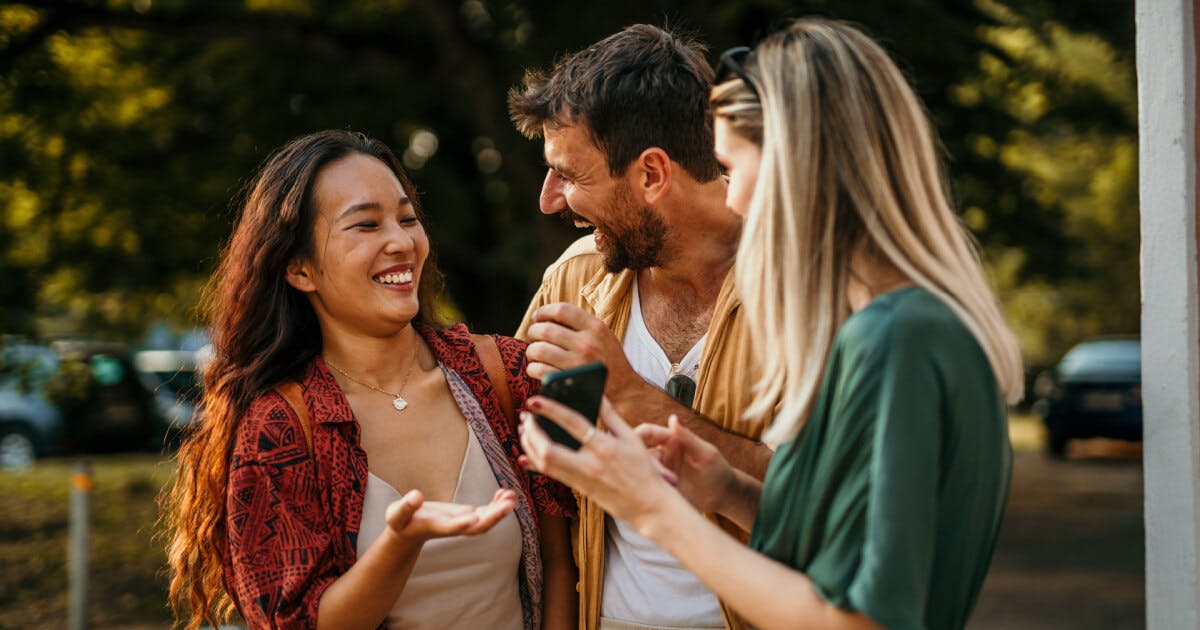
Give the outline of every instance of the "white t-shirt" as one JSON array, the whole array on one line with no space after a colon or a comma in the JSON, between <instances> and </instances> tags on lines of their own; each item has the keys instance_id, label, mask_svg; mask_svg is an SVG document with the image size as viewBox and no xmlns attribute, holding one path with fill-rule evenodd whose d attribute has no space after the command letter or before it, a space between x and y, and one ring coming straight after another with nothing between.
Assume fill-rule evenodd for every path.
<instances>
[{"instance_id":1,"label":"white t-shirt","mask_svg":"<svg viewBox=\"0 0 1200 630\"><path fill-rule=\"evenodd\" d=\"M601 609L601 617L650 625L688 627L725 627L717 597L695 575L688 571L669 553L641 535L628 523L608 516L606 524L606 547L605 572ZM633 285L632 309L624 341L624 353L635 371L652 384L664 389L667 380L676 373L684 373L695 379L698 373L699 362L706 336L699 341L677 365L673 365L648 330L642 317L639 293L636 280Z\"/></svg>"}]
</instances>

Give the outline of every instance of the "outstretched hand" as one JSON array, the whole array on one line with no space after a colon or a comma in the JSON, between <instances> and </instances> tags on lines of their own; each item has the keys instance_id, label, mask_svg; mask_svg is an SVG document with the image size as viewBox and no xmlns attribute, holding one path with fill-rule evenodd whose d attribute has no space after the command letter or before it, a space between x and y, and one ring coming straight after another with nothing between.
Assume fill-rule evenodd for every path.
<instances>
[{"instance_id":1,"label":"outstretched hand","mask_svg":"<svg viewBox=\"0 0 1200 630\"><path fill-rule=\"evenodd\" d=\"M516 507L516 494L512 490L500 489L495 494L489 504L481 506L472 506L453 503L425 501L422 493L418 490L412 490L388 506L386 513L386 521L390 530L400 538L423 542L430 539L464 535L477 535L488 531Z\"/></svg>"}]
</instances>

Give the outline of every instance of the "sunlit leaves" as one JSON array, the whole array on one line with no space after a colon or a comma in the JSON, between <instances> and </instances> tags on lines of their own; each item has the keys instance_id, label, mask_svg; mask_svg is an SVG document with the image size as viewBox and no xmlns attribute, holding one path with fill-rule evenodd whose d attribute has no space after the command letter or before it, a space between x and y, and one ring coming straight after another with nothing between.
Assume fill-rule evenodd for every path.
<instances>
[{"instance_id":1,"label":"sunlit leaves","mask_svg":"<svg viewBox=\"0 0 1200 630\"><path fill-rule=\"evenodd\" d=\"M31 320L19 311L33 308L43 321L100 322L102 331L140 328L129 306L132 294L169 282L167 277L149 278L138 269L150 261L141 258L144 240L138 219L137 195L130 183L141 180L141 173L131 173L122 153L151 151L166 138L161 112L172 104L172 89L155 78L147 65L133 60L145 44L145 34L125 29L86 29L48 34L42 46L18 59L14 71L0 86L0 156L6 165L0 169L0 223L7 229L0 241L0 274L21 279L0 290L4 300L0 325L11 331L31 332L12 323ZM11 26L12 10L0 9L0 31ZM98 299L95 294L116 291L114 298ZM183 314L194 298L175 306ZM50 327L67 332L66 327L57 324Z\"/></svg>"},{"instance_id":2,"label":"sunlit leaves","mask_svg":"<svg viewBox=\"0 0 1200 630\"><path fill-rule=\"evenodd\" d=\"M93 102L79 113L80 121L84 126L109 126L123 128L134 126L171 102L171 89L154 83L143 65L130 62L119 55L119 48L136 49L142 36L120 31L118 36L95 30L78 35L58 35L51 37L47 44L50 57L70 86L82 93L93 96Z\"/></svg>"},{"instance_id":3,"label":"sunlit leaves","mask_svg":"<svg viewBox=\"0 0 1200 630\"><path fill-rule=\"evenodd\" d=\"M322 128L353 128L388 141L413 169L451 292L446 304L484 328L511 329L543 267L571 237L537 212L536 192L542 176L539 145L520 138L506 118L503 96L528 67L547 68L557 58L637 21L691 28L712 46L710 60L727 46L752 43L787 17L815 12L861 23L895 55L927 104L946 148L955 198L965 222L982 241L1002 300L1032 364L1043 364L1084 335L1137 330L1136 104L1129 3L1098 0L1084 8L1043 0L980 0L976 3L784 1L724 2L649 0L623 4L520 0L108 0L78 5L109 12L112 18L48 28L69 12L0 5L0 55L17 47L0 76L0 278L0 330L48 334L86 331L135 333L160 316L180 326L194 321L198 289L231 225L230 200L270 149L297 135Z\"/></svg>"},{"instance_id":4,"label":"sunlit leaves","mask_svg":"<svg viewBox=\"0 0 1200 630\"><path fill-rule=\"evenodd\" d=\"M1016 122L1002 137L974 136L968 145L979 158L998 161L1006 171L1020 175L1022 194L1037 204L1029 210L1054 215L1064 246L1054 253L1055 267L1031 266L1030 249L1022 251L1006 245L989 249L989 258L1009 317L1020 333L1027 360L1033 365L1053 363L1069 345L1087 336L1137 332L1139 315L1136 99L1132 58L1095 33L1077 32L1054 21L1035 23L1005 5L985 1L980 5L997 20L997 24L979 27L980 34L997 52L981 54L978 72L951 90L951 99L964 108L991 106Z\"/></svg>"},{"instance_id":5,"label":"sunlit leaves","mask_svg":"<svg viewBox=\"0 0 1200 630\"><path fill-rule=\"evenodd\" d=\"M39 13L31 8L20 6L0 6L0 47L6 47L12 43L15 38L26 33L34 28L40 21Z\"/></svg>"}]
</instances>

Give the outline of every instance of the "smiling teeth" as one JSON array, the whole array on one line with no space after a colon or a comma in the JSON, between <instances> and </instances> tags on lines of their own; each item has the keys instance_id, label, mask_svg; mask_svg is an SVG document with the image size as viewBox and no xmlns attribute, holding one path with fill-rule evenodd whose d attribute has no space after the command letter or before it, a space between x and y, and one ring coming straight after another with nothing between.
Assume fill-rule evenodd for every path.
<instances>
[{"instance_id":1,"label":"smiling teeth","mask_svg":"<svg viewBox=\"0 0 1200 630\"><path fill-rule=\"evenodd\" d=\"M382 284L400 284L412 282L413 276L412 271L405 271L407 272L383 274L375 277L376 281Z\"/></svg>"}]
</instances>

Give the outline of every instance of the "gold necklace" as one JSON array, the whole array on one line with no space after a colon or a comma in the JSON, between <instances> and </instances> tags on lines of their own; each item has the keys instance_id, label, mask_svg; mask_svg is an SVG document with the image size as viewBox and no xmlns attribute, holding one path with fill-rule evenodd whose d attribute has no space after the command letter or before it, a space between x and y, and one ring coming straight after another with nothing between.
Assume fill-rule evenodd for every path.
<instances>
[{"instance_id":1,"label":"gold necklace","mask_svg":"<svg viewBox=\"0 0 1200 630\"><path fill-rule=\"evenodd\" d=\"M401 396L418 362L419 339L415 339L413 356L408 369L402 381L399 392L393 393L359 380L349 374L326 359L325 363L330 367L343 376L355 383L359 385L380 393L393 397L392 406L399 412L405 411L409 403Z\"/></svg>"}]
</instances>

